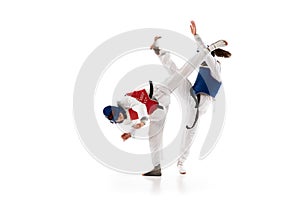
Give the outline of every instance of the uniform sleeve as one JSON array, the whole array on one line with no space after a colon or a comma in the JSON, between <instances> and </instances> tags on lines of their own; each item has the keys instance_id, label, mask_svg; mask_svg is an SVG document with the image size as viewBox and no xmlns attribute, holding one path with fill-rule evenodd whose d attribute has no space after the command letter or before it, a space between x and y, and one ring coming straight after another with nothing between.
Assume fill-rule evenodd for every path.
<instances>
[{"instance_id":1,"label":"uniform sleeve","mask_svg":"<svg viewBox=\"0 0 300 200\"><path fill-rule=\"evenodd\" d=\"M205 44L204 43L198 34L194 35L194 37L195 41L196 40L198 48L198 50L206 48Z\"/></svg>"},{"instance_id":2,"label":"uniform sleeve","mask_svg":"<svg viewBox=\"0 0 300 200\"><path fill-rule=\"evenodd\" d=\"M117 102L117 104L125 109L129 109L138 104L138 101L135 99L129 96L125 95L121 100Z\"/></svg>"},{"instance_id":3,"label":"uniform sleeve","mask_svg":"<svg viewBox=\"0 0 300 200\"><path fill-rule=\"evenodd\" d=\"M129 131L130 134L132 138L135 138L135 135L136 131L132 126Z\"/></svg>"},{"instance_id":4,"label":"uniform sleeve","mask_svg":"<svg viewBox=\"0 0 300 200\"><path fill-rule=\"evenodd\" d=\"M136 100L138 103L138 105L133 106L132 109L137 112L140 120L142 122L146 125L148 123L149 119L146 106L145 105L141 103Z\"/></svg>"},{"instance_id":5,"label":"uniform sleeve","mask_svg":"<svg viewBox=\"0 0 300 200\"><path fill-rule=\"evenodd\" d=\"M149 119L146 106L134 98L129 96L124 96L117 104L126 109L130 109L131 108L136 112L138 113L139 118L141 122L148 123Z\"/></svg>"},{"instance_id":6,"label":"uniform sleeve","mask_svg":"<svg viewBox=\"0 0 300 200\"><path fill-rule=\"evenodd\" d=\"M132 121L127 119L126 118L122 124L125 126L121 128L121 129L125 131L125 132L130 134L132 138L135 138L136 129L133 128L133 127L135 123Z\"/></svg>"},{"instance_id":7,"label":"uniform sleeve","mask_svg":"<svg viewBox=\"0 0 300 200\"><path fill-rule=\"evenodd\" d=\"M216 80L221 81L220 72L221 71L220 64L210 53L208 54L207 54L204 60L208 66L204 66L202 67L206 67L210 68L211 72L211 74ZM198 50L205 49L206 49L206 47L204 43L198 34L197 33L194 37L197 43L198 49Z\"/></svg>"},{"instance_id":8,"label":"uniform sleeve","mask_svg":"<svg viewBox=\"0 0 300 200\"><path fill-rule=\"evenodd\" d=\"M204 66L204 67L208 67L210 69L211 73L211 74L214 78L220 82L221 82L221 75L220 77L221 68L220 64L212 55L208 54L205 59L205 61L207 65L208 66Z\"/></svg>"}]
</instances>

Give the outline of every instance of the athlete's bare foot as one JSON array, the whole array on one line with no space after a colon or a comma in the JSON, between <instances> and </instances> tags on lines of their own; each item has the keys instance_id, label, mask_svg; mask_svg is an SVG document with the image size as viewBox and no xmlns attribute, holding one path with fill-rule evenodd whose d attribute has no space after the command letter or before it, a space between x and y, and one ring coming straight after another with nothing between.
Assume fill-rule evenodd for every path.
<instances>
[{"instance_id":1,"label":"athlete's bare foot","mask_svg":"<svg viewBox=\"0 0 300 200\"><path fill-rule=\"evenodd\" d=\"M219 40L215 42L208 46L207 49L210 51L212 51L218 48L227 46L228 44L228 42L224 40Z\"/></svg>"},{"instance_id":2,"label":"athlete's bare foot","mask_svg":"<svg viewBox=\"0 0 300 200\"><path fill-rule=\"evenodd\" d=\"M154 41L150 47L151 50L154 50L155 54L160 55L160 50L157 44L157 40L161 38L161 36L155 36L154 39Z\"/></svg>"}]
</instances>

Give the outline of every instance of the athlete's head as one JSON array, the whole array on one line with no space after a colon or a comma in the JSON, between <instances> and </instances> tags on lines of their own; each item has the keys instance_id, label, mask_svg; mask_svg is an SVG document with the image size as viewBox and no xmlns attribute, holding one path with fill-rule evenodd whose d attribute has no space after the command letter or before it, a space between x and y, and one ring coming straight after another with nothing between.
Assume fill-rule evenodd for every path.
<instances>
[{"instance_id":1,"label":"athlete's head","mask_svg":"<svg viewBox=\"0 0 300 200\"><path fill-rule=\"evenodd\" d=\"M103 113L108 120L112 123L122 123L126 117L126 113L124 109L120 107L112 106L107 106L103 109Z\"/></svg>"},{"instance_id":2,"label":"athlete's head","mask_svg":"<svg viewBox=\"0 0 300 200\"><path fill-rule=\"evenodd\" d=\"M231 53L222 49L219 48L214 50L211 52L211 55L215 57L215 56L220 57L229 58L231 55Z\"/></svg>"}]
</instances>

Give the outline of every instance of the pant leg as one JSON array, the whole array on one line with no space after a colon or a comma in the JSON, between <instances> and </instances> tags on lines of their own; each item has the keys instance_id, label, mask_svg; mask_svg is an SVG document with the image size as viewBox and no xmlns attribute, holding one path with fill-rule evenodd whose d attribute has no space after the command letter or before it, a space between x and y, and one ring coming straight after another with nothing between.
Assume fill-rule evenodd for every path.
<instances>
[{"instance_id":1,"label":"pant leg","mask_svg":"<svg viewBox=\"0 0 300 200\"><path fill-rule=\"evenodd\" d=\"M160 109L158 109L152 113L150 117L149 136L149 143L151 154L153 166L158 166L156 165L160 164L162 150L162 146L163 142L162 141L164 126L165 121L167 112L168 111L168 107L165 107L163 111Z\"/></svg>"},{"instance_id":2,"label":"pant leg","mask_svg":"<svg viewBox=\"0 0 300 200\"><path fill-rule=\"evenodd\" d=\"M153 97L159 101L160 105L162 105L166 107L168 107L170 103L170 97L171 91L164 85L165 84L155 85ZM178 75L178 69L174 62L172 60L168 51L160 50L160 55L158 56L165 69L167 69L170 76L176 76L177 73Z\"/></svg>"},{"instance_id":3,"label":"pant leg","mask_svg":"<svg viewBox=\"0 0 300 200\"><path fill-rule=\"evenodd\" d=\"M186 160L189 155L191 146L195 138L195 134L199 122L197 122L197 124L191 129L186 129L184 134L183 137L181 147L181 155L178 160L179 162L183 162L186 161ZM200 101L199 104L199 118L204 114L205 114L210 105L212 101L212 97L205 95L201 95ZM195 116L195 113L194 112L194 116L189 118L188 121L192 124Z\"/></svg>"},{"instance_id":4,"label":"pant leg","mask_svg":"<svg viewBox=\"0 0 300 200\"><path fill-rule=\"evenodd\" d=\"M163 82L163 86L164 85L166 89L168 89L170 93L174 91L182 82L185 79L197 68L198 68L207 54L209 53L207 49L204 49L204 50L197 53L188 61L175 73L174 73Z\"/></svg>"},{"instance_id":5,"label":"pant leg","mask_svg":"<svg viewBox=\"0 0 300 200\"><path fill-rule=\"evenodd\" d=\"M178 88L180 95L182 95L183 103L187 104L186 105L187 111L185 112L186 116L184 116L185 121L184 122L184 126L189 125L187 126L191 126L194 122L197 110L195 107L196 104L190 93L190 88L192 87L191 83L187 80L188 81L183 81L183 82ZM185 126L182 134L182 138L180 148L180 156L178 160L178 161L183 162L186 160L189 154L189 150L194 138L195 134L197 130L198 123L197 121L195 125L193 128L189 129L188 130Z\"/></svg>"},{"instance_id":6,"label":"pant leg","mask_svg":"<svg viewBox=\"0 0 300 200\"><path fill-rule=\"evenodd\" d=\"M168 70L169 74L177 73L178 72L178 68L171 58L170 53L166 51L162 50L161 51L161 52L159 56L158 56L160 60L164 67Z\"/></svg>"},{"instance_id":7,"label":"pant leg","mask_svg":"<svg viewBox=\"0 0 300 200\"><path fill-rule=\"evenodd\" d=\"M193 124L196 114L197 110L195 107L195 102L190 93L190 89L192 85L189 80L186 78L184 79L183 79L181 84L179 84L178 88L175 90L178 90L178 93L180 97L182 103L186 105L185 108L187 108L186 112L184 112L185 115L183 116L184 122L183 121L184 126ZM187 158L188 157L190 148L194 139L195 133L196 132L198 123L196 123L194 127L190 129L185 128L183 134L182 132L182 137L180 149L180 155L181 155L179 159L180 162L184 162ZM161 51L161 53L159 57L161 61L164 66L169 72L171 74L178 73L178 69L174 62L172 60L169 53L164 51ZM206 100L202 100L202 104L203 106L203 102ZM203 108L199 108L202 112Z\"/></svg>"}]
</instances>

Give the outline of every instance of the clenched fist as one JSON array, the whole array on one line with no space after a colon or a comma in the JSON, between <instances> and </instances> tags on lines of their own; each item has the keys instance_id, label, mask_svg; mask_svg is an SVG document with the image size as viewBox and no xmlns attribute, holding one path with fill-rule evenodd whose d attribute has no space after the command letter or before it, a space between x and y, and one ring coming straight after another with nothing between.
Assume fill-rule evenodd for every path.
<instances>
[{"instance_id":1,"label":"clenched fist","mask_svg":"<svg viewBox=\"0 0 300 200\"><path fill-rule=\"evenodd\" d=\"M125 141L131 137L131 134L129 133L125 133L121 135L121 137L123 140L124 141Z\"/></svg>"}]
</instances>

